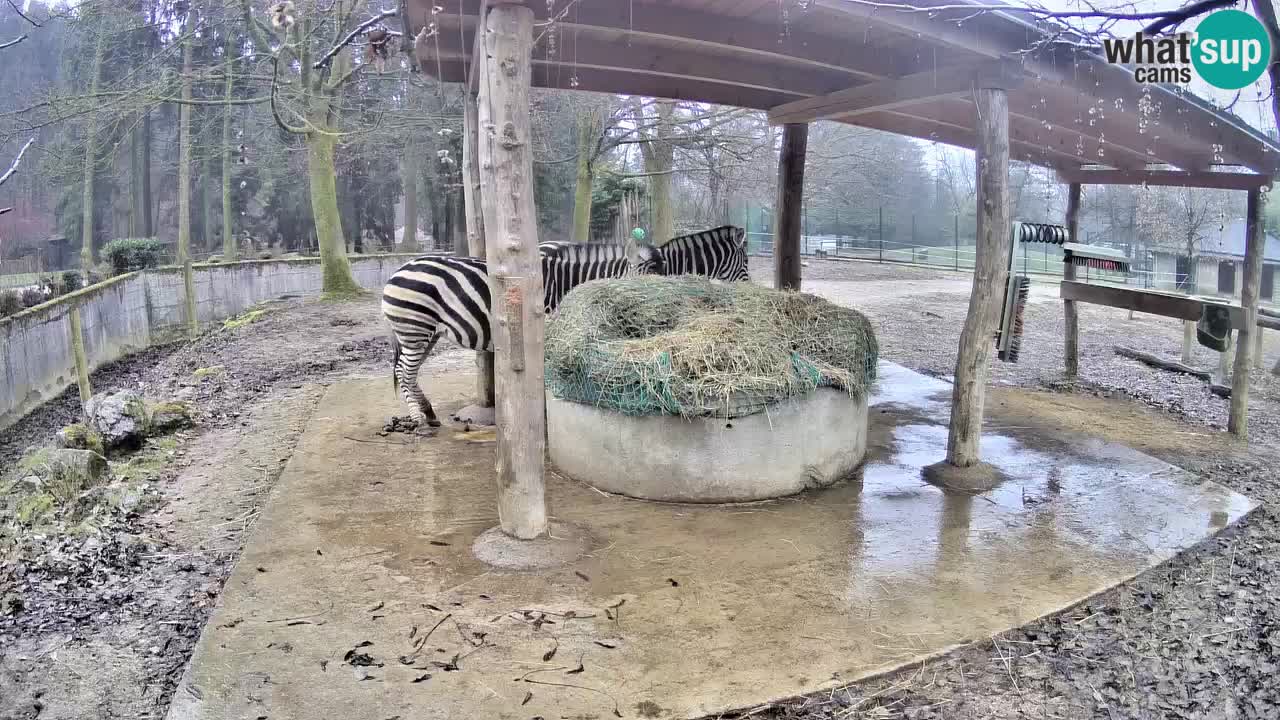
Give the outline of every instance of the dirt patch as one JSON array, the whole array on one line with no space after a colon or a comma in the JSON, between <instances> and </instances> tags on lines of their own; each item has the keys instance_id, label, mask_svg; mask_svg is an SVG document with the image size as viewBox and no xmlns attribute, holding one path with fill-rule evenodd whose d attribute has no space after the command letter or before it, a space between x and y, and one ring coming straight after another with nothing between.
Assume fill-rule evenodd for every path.
<instances>
[{"instance_id":1,"label":"dirt patch","mask_svg":"<svg viewBox=\"0 0 1280 720\"><path fill-rule=\"evenodd\" d=\"M338 304L298 299L265 304L247 321L213 328L194 341L148 350L96 372L91 380L97 393L131 388L154 398L185 398L196 408L196 428L152 444L112 470L144 488L148 502L103 516L92 532L32 539L31 552L0 558L0 597L12 601L0 611L0 718L162 718L192 649L264 499L293 450L295 442L328 381L353 374L389 376L390 346L379 320L376 297ZM15 460L27 446L48 443L58 428L79 418L79 400L74 388L6 431L0 445L0 466ZM428 364L430 368L470 362L470 354L452 351Z\"/></svg>"}]
</instances>

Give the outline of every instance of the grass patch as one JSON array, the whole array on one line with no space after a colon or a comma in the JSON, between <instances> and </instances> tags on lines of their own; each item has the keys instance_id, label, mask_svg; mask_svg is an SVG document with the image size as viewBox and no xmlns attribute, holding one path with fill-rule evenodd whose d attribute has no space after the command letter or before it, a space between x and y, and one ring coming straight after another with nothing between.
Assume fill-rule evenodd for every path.
<instances>
[{"instance_id":1,"label":"grass patch","mask_svg":"<svg viewBox=\"0 0 1280 720\"><path fill-rule=\"evenodd\" d=\"M257 322L269 312L264 308L252 309L223 322L223 329L232 330Z\"/></svg>"}]
</instances>

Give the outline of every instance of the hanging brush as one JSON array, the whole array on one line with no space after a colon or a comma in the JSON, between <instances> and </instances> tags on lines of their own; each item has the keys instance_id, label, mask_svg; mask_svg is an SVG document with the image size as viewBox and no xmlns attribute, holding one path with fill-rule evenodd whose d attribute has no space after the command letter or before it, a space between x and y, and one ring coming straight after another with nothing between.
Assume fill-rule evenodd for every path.
<instances>
[{"instance_id":1,"label":"hanging brush","mask_svg":"<svg viewBox=\"0 0 1280 720\"><path fill-rule=\"evenodd\" d=\"M1127 273L1130 268L1130 260L1123 252L1109 248L1073 243L1065 243L1063 247L1064 255L1064 262L1081 267L1085 267L1114 272Z\"/></svg>"},{"instance_id":2,"label":"hanging brush","mask_svg":"<svg viewBox=\"0 0 1280 720\"><path fill-rule=\"evenodd\" d=\"M1023 331L1025 309L1029 296L1030 278L1023 275L1010 274L1006 283L1006 296L997 338L998 359L1003 362L1016 363L1018 359Z\"/></svg>"}]
</instances>

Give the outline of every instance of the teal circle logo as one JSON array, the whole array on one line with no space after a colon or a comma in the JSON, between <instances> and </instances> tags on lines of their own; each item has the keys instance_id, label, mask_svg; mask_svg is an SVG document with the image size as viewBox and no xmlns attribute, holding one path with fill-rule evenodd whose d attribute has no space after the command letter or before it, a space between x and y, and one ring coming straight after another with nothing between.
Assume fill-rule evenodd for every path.
<instances>
[{"instance_id":1,"label":"teal circle logo","mask_svg":"<svg viewBox=\"0 0 1280 720\"><path fill-rule=\"evenodd\" d=\"M1221 89L1234 90L1245 87L1257 81L1265 71L1271 60L1273 49L1268 35L1262 24L1249 13L1238 10L1221 10L1208 15L1199 24L1192 54L1193 64L1199 74L1207 83Z\"/></svg>"}]
</instances>

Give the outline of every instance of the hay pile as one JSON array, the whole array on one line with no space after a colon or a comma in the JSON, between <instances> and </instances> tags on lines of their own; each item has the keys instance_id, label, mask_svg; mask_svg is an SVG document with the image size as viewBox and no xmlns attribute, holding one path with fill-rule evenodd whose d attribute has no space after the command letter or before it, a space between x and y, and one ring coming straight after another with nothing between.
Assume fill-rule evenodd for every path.
<instances>
[{"instance_id":1,"label":"hay pile","mask_svg":"<svg viewBox=\"0 0 1280 720\"><path fill-rule=\"evenodd\" d=\"M700 277L635 276L628 279L587 282L569 294L546 329L546 383L556 398L610 408L630 415L667 414L688 417L739 417L763 411L770 405L828 385L861 397L875 378L878 348L871 325L862 314L807 294L780 292L748 283L714 284Z\"/></svg>"}]
</instances>

